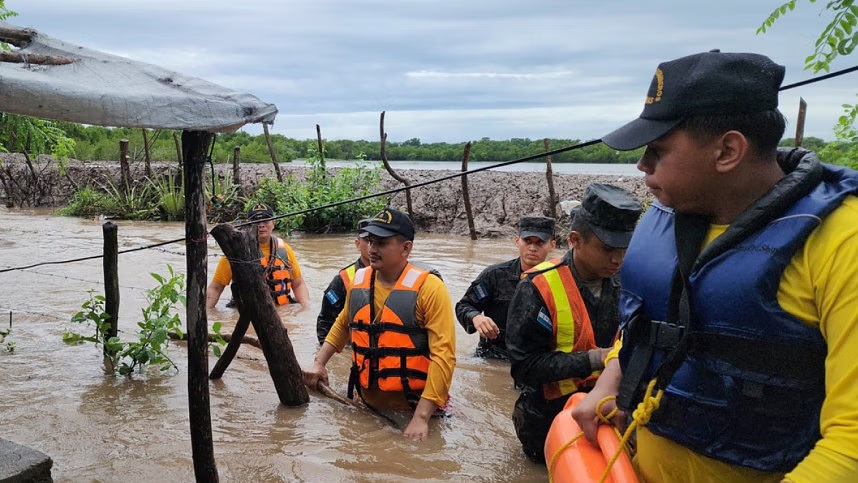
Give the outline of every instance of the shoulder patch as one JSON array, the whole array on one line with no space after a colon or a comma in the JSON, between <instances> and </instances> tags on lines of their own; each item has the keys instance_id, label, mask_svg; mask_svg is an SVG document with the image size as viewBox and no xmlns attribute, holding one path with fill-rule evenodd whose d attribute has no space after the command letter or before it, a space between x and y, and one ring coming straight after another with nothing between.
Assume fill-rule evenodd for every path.
<instances>
[{"instance_id":1,"label":"shoulder patch","mask_svg":"<svg viewBox=\"0 0 858 483\"><path fill-rule=\"evenodd\" d=\"M537 322L542 326L548 330L549 332L553 332L553 324L550 316L546 308L542 307L539 312L536 318Z\"/></svg>"},{"instance_id":2,"label":"shoulder patch","mask_svg":"<svg viewBox=\"0 0 858 483\"><path fill-rule=\"evenodd\" d=\"M332 304L336 304L339 299L339 296L332 290L330 290L325 292L325 298Z\"/></svg>"},{"instance_id":3,"label":"shoulder patch","mask_svg":"<svg viewBox=\"0 0 858 483\"><path fill-rule=\"evenodd\" d=\"M476 286L474 290L476 295L479 300L483 300L484 299L488 296L488 292L483 284L480 284Z\"/></svg>"}]
</instances>

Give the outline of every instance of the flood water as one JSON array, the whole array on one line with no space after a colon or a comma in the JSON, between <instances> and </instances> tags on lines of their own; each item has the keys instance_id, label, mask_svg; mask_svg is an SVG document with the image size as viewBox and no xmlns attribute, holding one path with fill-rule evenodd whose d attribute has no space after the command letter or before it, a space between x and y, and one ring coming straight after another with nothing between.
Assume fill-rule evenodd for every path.
<instances>
[{"instance_id":1,"label":"flood water","mask_svg":"<svg viewBox=\"0 0 858 483\"><path fill-rule=\"evenodd\" d=\"M104 374L100 350L90 344L71 346L61 341L64 330L72 327L69 320L87 298L90 289L103 294L102 259L0 273L0 328L8 328L10 317L13 353L0 346L0 437L38 449L54 459L53 476L56 481L186 482L194 480L188 417L186 345L172 342L168 353L180 368L178 374L166 375L150 372L128 378ZM423 481L533 482L547 480L546 468L529 462L522 454L509 417L515 400L508 364L472 357L476 339L457 325L457 363L451 391L453 416L431 421L428 440L420 444L403 439L398 431L367 413L312 393L309 405L291 409L280 404L261 351L245 344L220 381L210 382L214 451L221 482L334 481L376 482ZM49 212L0 209L0 269L101 254L103 243L101 221L52 216ZM301 365L309 366L318 347L314 327L323 291L338 269L357 258L351 235L297 235L288 240L294 249L310 289L312 305L304 311L293 305L278 309ZM466 237L418 233L412 257L440 269L454 304L484 266L516 256L512 240L470 240ZM119 255L121 296L119 321L122 338L132 340L145 298L144 290L156 286L150 272L166 274L168 263L179 273L185 273L184 245L171 245ZM120 251L184 237L182 223L119 222ZM328 365L332 388L345 395L349 364L349 353L335 355ZM208 314L209 324L221 320L229 332L238 313L224 306L230 295L227 288L217 308ZM209 277L213 273L220 250L209 237ZM218 359L210 355L210 369Z\"/></svg>"}]
</instances>

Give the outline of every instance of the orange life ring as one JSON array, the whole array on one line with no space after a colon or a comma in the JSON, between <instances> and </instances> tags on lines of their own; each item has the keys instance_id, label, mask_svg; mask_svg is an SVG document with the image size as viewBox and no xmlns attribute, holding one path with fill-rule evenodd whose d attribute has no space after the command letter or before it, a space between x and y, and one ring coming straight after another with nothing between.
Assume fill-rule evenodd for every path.
<instances>
[{"instance_id":1,"label":"orange life ring","mask_svg":"<svg viewBox=\"0 0 858 483\"><path fill-rule=\"evenodd\" d=\"M583 437L582 431L571 415L571 409L587 394L578 392L569 398L562 411L556 416L548 433L544 448L544 452L548 469L553 481L558 483L567 482L583 483L600 481L608 463L614 456L620 445L620 439L609 425L600 425L597 435L600 447L596 448ZM610 470L605 482L620 483L639 483L627 451L622 451Z\"/></svg>"}]
</instances>

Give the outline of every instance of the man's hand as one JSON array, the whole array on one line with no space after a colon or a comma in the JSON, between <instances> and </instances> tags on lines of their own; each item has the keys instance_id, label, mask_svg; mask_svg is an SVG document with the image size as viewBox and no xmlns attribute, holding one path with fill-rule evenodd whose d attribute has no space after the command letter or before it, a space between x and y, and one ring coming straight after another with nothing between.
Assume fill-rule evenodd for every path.
<instances>
[{"instance_id":1,"label":"man's hand","mask_svg":"<svg viewBox=\"0 0 858 483\"><path fill-rule=\"evenodd\" d=\"M413 417L407 426L403 431L403 436L408 439L421 442L426 440L428 433L428 424L429 420L438 407L431 401L427 399L421 398L417 406L414 411Z\"/></svg>"},{"instance_id":2,"label":"man's hand","mask_svg":"<svg viewBox=\"0 0 858 483\"><path fill-rule=\"evenodd\" d=\"M618 360L612 359L604 370L598 380L595 387L572 410L572 416L581 428L587 440L591 442L594 446L598 447L597 434L598 425L602 423L597 413L597 407L604 398L617 395L619 385L622 375ZM601 405L601 414L608 415L616 406L614 398ZM619 413L615 417L615 422L623 421L624 415Z\"/></svg>"},{"instance_id":3,"label":"man's hand","mask_svg":"<svg viewBox=\"0 0 858 483\"><path fill-rule=\"evenodd\" d=\"M319 381L327 385L329 384L327 371L324 365L317 362L314 362L309 369L303 371L303 380L305 385L315 390L318 387Z\"/></svg>"},{"instance_id":4,"label":"man's hand","mask_svg":"<svg viewBox=\"0 0 858 483\"><path fill-rule=\"evenodd\" d=\"M472 323L478 334L483 338L491 340L496 339L500 334L500 330L494 321L489 317L482 314L478 314L472 318Z\"/></svg>"}]
</instances>

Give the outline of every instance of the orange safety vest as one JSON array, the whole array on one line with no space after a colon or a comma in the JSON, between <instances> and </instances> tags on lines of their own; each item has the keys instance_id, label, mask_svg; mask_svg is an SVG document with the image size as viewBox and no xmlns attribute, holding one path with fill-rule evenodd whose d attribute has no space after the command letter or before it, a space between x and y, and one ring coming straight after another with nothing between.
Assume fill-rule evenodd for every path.
<instances>
[{"instance_id":1,"label":"orange safety vest","mask_svg":"<svg viewBox=\"0 0 858 483\"><path fill-rule=\"evenodd\" d=\"M344 268L339 271L339 275L344 285L346 292L348 291L352 284L355 274L357 270L357 261Z\"/></svg>"},{"instance_id":2,"label":"orange safety vest","mask_svg":"<svg viewBox=\"0 0 858 483\"><path fill-rule=\"evenodd\" d=\"M416 323L416 303L419 290L430 273L408 263L385 301L380 313L376 314L373 305L374 272L370 266L356 271L349 297L349 314L353 360L352 370L357 376L356 382L363 388L377 388L382 391L405 392L409 400L417 399L425 386L430 361L427 331Z\"/></svg>"},{"instance_id":3,"label":"orange safety vest","mask_svg":"<svg viewBox=\"0 0 858 483\"><path fill-rule=\"evenodd\" d=\"M284 241L272 235L270 256L268 258L262 257L260 261L264 269L265 279L269 287L270 293L276 305L285 305L290 303L290 294L292 282L291 269Z\"/></svg>"},{"instance_id":4,"label":"orange safety vest","mask_svg":"<svg viewBox=\"0 0 858 483\"><path fill-rule=\"evenodd\" d=\"M593 328L585 305L569 265L562 264L560 259L542 262L530 271L538 273L532 277L531 281L542 297L551 318L553 329L553 350L567 353L590 350L596 348ZM544 384L543 393L546 400L552 400L575 392L584 387L592 387L601 371L595 371L587 378L569 378Z\"/></svg>"}]
</instances>

